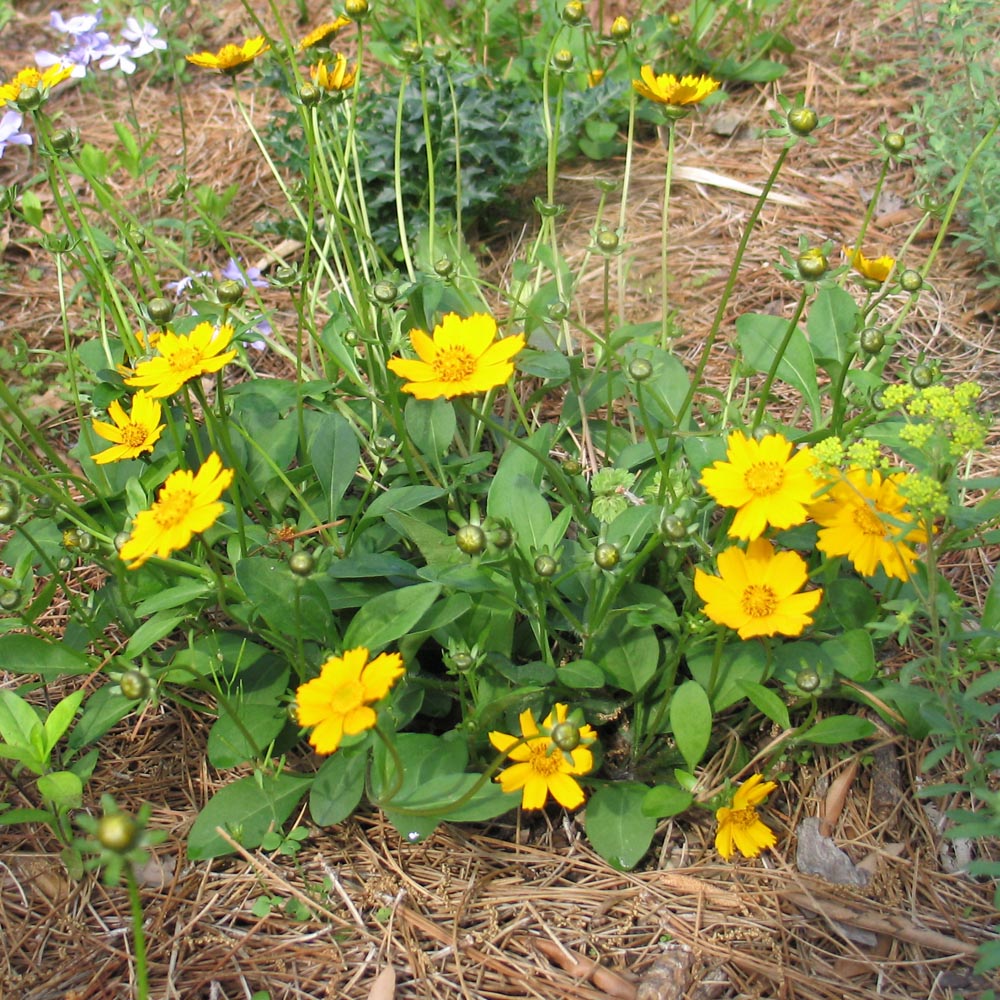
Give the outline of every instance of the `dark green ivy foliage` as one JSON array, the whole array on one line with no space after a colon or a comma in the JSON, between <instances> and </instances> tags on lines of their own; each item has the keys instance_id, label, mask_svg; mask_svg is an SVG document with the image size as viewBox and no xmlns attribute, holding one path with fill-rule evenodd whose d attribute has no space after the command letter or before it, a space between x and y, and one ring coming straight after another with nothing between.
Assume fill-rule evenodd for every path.
<instances>
[{"instance_id":1,"label":"dark green ivy foliage","mask_svg":"<svg viewBox=\"0 0 1000 1000\"><path fill-rule=\"evenodd\" d=\"M403 96L400 141L402 198L409 240L426 227L429 210L428 135L434 169L434 193L438 225L454 227L460 196L462 229L521 210L513 199L516 190L544 167L547 149L538 89L525 84L491 80L470 70L450 72L436 64L424 67L407 82ZM367 210L374 240L382 251L391 257L399 246L394 180L395 139L400 92L389 89L381 93L365 91L358 102L357 135ZM607 92L595 90L565 93L562 114L560 156L575 152L586 121L606 115L615 103ZM267 138L279 163L299 173L307 169L307 152L303 147L297 112L275 118ZM615 114L625 114L623 108L613 107Z\"/></svg>"}]
</instances>

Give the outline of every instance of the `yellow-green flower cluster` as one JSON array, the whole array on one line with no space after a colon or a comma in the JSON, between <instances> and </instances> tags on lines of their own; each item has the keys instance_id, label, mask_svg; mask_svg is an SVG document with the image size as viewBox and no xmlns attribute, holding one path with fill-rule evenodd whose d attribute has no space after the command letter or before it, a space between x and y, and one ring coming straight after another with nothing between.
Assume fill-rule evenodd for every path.
<instances>
[{"instance_id":1,"label":"yellow-green flower cluster","mask_svg":"<svg viewBox=\"0 0 1000 1000\"><path fill-rule=\"evenodd\" d=\"M867 470L873 469L882 464L879 442L871 439L865 439L852 442L846 449L847 456L851 465Z\"/></svg>"},{"instance_id":2,"label":"yellow-green flower cluster","mask_svg":"<svg viewBox=\"0 0 1000 1000\"><path fill-rule=\"evenodd\" d=\"M843 463L846 453L845 445L842 439L836 436L831 436L816 443L811 449L812 456L817 461L812 473L819 478L824 478L831 468L838 467Z\"/></svg>"},{"instance_id":3,"label":"yellow-green flower cluster","mask_svg":"<svg viewBox=\"0 0 1000 1000\"><path fill-rule=\"evenodd\" d=\"M911 400L916 393L916 389L911 385L905 382L901 382L889 386L885 388L882 394L882 403L886 409L893 409L901 407Z\"/></svg>"},{"instance_id":4,"label":"yellow-green flower cluster","mask_svg":"<svg viewBox=\"0 0 1000 1000\"><path fill-rule=\"evenodd\" d=\"M919 425L910 425L901 436L910 443L922 448L932 437L939 436L948 442L948 454L957 459L984 446L986 429L984 422L973 406L981 394L981 386L973 382L963 382L953 387L937 384L918 390L902 407L909 416L927 418L927 422Z\"/></svg>"},{"instance_id":5,"label":"yellow-green flower cluster","mask_svg":"<svg viewBox=\"0 0 1000 1000\"><path fill-rule=\"evenodd\" d=\"M948 500L946 492L940 482L931 476L920 473L910 473L900 485L900 492L906 499L909 506L926 512L932 517L946 515L948 510Z\"/></svg>"}]
</instances>

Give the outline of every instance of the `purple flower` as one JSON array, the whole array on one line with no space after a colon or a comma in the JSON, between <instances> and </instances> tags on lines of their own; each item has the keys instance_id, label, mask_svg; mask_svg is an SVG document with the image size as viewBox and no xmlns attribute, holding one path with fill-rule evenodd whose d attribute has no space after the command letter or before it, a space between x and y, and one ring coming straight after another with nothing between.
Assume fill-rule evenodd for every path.
<instances>
[{"instance_id":1,"label":"purple flower","mask_svg":"<svg viewBox=\"0 0 1000 1000\"><path fill-rule=\"evenodd\" d=\"M121 31L122 38L133 44L131 54L132 58L139 58L155 50L163 50L168 46L165 40L157 38L158 28L148 21L144 21L141 25L135 17L129 16L125 22L125 28Z\"/></svg>"},{"instance_id":2,"label":"purple flower","mask_svg":"<svg viewBox=\"0 0 1000 1000\"><path fill-rule=\"evenodd\" d=\"M107 51L107 57L102 60L99 65L101 70L108 70L118 67L126 74L131 74L137 69L132 57L136 54L130 45L125 45L110 46Z\"/></svg>"},{"instance_id":3,"label":"purple flower","mask_svg":"<svg viewBox=\"0 0 1000 1000\"><path fill-rule=\"evenodd\" d=\"M96 14L72 16L67 22L59 11L52 11L50 15L50 26L58 32L75 36L84 35L92 32L101 21L103 16L99 9Z\"/></svg>"},{"instance_id":4,"label":"purple flower","mask_svg":"<svg viewBox=\"0 0 1000 1000\"><path fill-rule=\"evenodd\" d=\"M164 287L166 289L174 292L176 298L180 299L182 297L193 288L196 279L210 276L212 272L206 271L199 271L173 282L167 282Z\"/></svg>"},{"instance_id":5,"label":"purple flower","mask_svg":"<svg viewBox=\"0 0 1000 1000\"><path fill-rule=\"evenodd\" d=\"M0 119L0 157L1 159L8 145L32 145L32 135L20 131L24 116L16 110L7 110Z\"/></svg>"},{"instance_id":6,"label":"purple flower","mask_svg":"<svg viewBox=\"0 0 1000 1000\"><path fill-rule=\"evenodd\" d=\"M220 273L223 279L236 281L244 286L251 285L256 288L265 288L269 287L268 281L262 277L262 273L259 268L251 267L244 267L237 259L231 257Z\"/></svg>"}]
</instances>

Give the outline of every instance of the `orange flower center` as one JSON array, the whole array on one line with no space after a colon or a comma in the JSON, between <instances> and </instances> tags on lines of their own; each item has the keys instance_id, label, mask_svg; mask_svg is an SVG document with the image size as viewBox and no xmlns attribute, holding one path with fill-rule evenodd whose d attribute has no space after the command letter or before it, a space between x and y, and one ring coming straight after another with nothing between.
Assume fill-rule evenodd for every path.
<instances>
[{"instance_id":1,"label":"orange flower center","mask_svg":"<svg viewBox=\"0 0 1000 1000\"><path fill-rule=\"evenodd\" d=\"M753 827L758 821L758 817L755 807L749 806L739 810L732 810L727 818L729 822L740 829L747 830Z\"/></svg>"},{"instance_id":2,"label":"orange flower center","mask_svg":"<svg viewBox=\"0 0 1000 1000\"><path fill-rule=\"evenodd\" d=\"M767 496L778 492L782 487L785 479L783 466L775 462L756 462L748 468L744 474L744 484L749 491L756 496Z\"/></svg>"},{"instance_id":3,"label":"orange flower center","mask_svg":"<svg viewBox=\"0 0 1000 1000\"><path fill-rule=\"evenodd\" d=\"M363 705L365 700L364 695L364 688L360 681L351 681L342 682L331 692L328 705L332 713L345 714Z\"/></svg>"},{"instance_id":4,"label":"orange flower center","mask_svg":"<svg viewBox=\"0 0 1000 1000\"><path fill-rule=\"evenodd\" d=\"M167 360L170 367L175 371L179 372L188 371L201 361L202 357L201 353L190 346L183 346L172 352Z\"/></svg>"},{"instance_id":5,"label":"orange flower center","mask_svg":"<svg viewBox=\"0 0 1000 1000\"><path fill-rule=\"evenodd\" d=\"M122 444L127 447L132 448L140 448L146 443L148 435L148 429L141 424L130 421L121 428Z\"/></svg>"},{"instance_id":6,"label":"orange flower center","mask_svg":"<svg viewBox=\"0 0 1000 1000\"><path fill-rule=\"evenodd\" d=\"M537 774L548 777L559 772L560 768L560 755L558 751L549 753L550 745L545 742L530 746L530 764L533 771Z\"/></svg>"},{"instance_id":7,"label":"orange flower center","mask_svg":"<svg viewBox=\"0 0 1000 1000\"><path fill-rule=\"evenodd\" d=\"M763 618L772 614L778 605L778 599L776 594L769 586L760 584L749 584L744 590L741 600L741 605L744 612L752 618Z\"/></svg>"},{"instance_id":8,"label":"orange flower center","mask_svg":"<svg viewBox=\"0 0 1000 1000\"><path fill-rule=\"evenodd\" d=\"M192 491L186 490L178 490L158 500L152 508L157 525L164 530L169 530L183 521L189 514L194 505L196 497Z\"/></svg>"},{"instance_id":9,"label":"orange flower center","mask_svg":"<svg viewBox=\"0 0 1000 1000\"><path fill-rule=\"evenodd\" d=\"M884 538L887 533L887 527L872 507L867 504L859 504L854 509L852 518L855 526L863 535Z\"/></svg>"},{"instance_id":10,"label":"orange flower center","mask_svg":"<svg viewBox=\"0 0 1000 1000\"><path fill-rule=\"evenodd\" d=\"M462 382L474 374L476 370L476 358L465 348L459 345L439 350L434 359L432 366L439 379L445 382Z\"/></svg>"}]
</instances>

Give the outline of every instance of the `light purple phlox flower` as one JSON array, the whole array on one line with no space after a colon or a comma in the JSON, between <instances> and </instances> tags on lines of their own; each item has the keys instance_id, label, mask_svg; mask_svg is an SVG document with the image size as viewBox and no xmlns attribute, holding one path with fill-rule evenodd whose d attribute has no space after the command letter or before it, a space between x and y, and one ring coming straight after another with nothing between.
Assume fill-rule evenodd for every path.
<instances>
[{"instance_id":1,"label":"light purple phlox flower","mask_svg":"<svg viewBox=\"0 0 1000 1000\"><path fill-rule=\"evenodd\" d=\"M23 122L23 115L15 110L7 110L0 119L0 157L1 159L8 145L31 145L33 140L30 134L21 132L21 126Z\"/></svg>"},{"instance_id":2,"label":"light purple phlox flower","mask_svg":"<svg viewBox=\"0 0 1000 1000\"><path fill-rule=\"evenodd\" d=\"M223 279L236 281L244 286L251 285L256 288L269 288L269 282L263 277L260 269L255 267L245 267L235 258L230 257L228 263L220 272Z\"/></svg>"},{"instance_id":3,"label":"light purple phlox flower","mask_svg":"<svg viewBox=\"0 0 1000 1000\"><path fill-rule=\"evenodd\" d=\"M135 71L136 65L132 58L135 54L130 44L110 46L106 53L106 57L99 64L101 70L108 70L118 67L126 74L130 75Z\"/></svg>"},{"instance_id":4,"label":"light purple phlox flower","mask_svg":"<svg viewBox=\"0 0 1000 1000\"><path fill-rule=\"evenodd\" d=\"M50 15L50 26L58 32L75 36L85 35L92 32L101 21L103 17L102 11L98 10L95 14L87 15L77 15L65 20L60 11L52 11Z\"/></svg>"},{"instance_id":5,"label":"light purple phlox flower","mask_svg":"<svg viewBox=\"0 0 1000 1000\"><path fill-rule=\"evenodd\" d=\"M164 286L165 289L174 292L176 298L180 299L184 295L191 290L196 279L212 276L210 271L200 271L189 275L185 276L177 281L167 282Z\"/></svg>"},{"instance_id":6,"label":"light purple phlox flower","mask_svg":"<svg viewBox=\"0 0 1000 1000\"><path fill-rule=\"evenodd\" d=\"M166 40L157 38L158 28L150 22L144 21L141 25L135 17L128 16L121 34L123 39L133 44L131 54L132 58L138 58L156 50L165 50L167 46Z\"/></svg>"}]
</instances>

